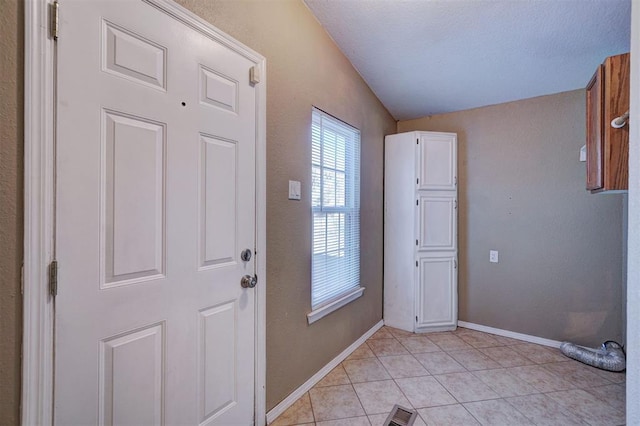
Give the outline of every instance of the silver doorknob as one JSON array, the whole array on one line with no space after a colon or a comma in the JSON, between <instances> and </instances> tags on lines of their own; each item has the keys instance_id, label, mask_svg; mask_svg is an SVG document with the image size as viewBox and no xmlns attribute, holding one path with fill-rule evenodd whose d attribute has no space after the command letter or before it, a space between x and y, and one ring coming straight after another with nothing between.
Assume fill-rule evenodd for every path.
<instances>
[{"instance_id":1,"label":"silver doorknob","mask_svg":"<svg viewBox=\"0 0 640 426\"><path fill-rule=\"evenodd\" d=\"M241 286L244 288L253 288L257 285L257 281L258 281L257 275L252 276L250 275L246 275L242 277L241 282Z\"/></svg>"}]
</instances>

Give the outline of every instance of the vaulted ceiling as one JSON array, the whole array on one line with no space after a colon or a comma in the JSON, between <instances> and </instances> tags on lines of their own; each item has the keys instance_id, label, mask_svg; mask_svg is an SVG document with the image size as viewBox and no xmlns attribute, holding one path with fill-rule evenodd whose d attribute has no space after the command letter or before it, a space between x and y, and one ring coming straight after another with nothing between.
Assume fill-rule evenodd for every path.
<instances>
[{"instance_id":1,"label":"vaulted ceiling","mask_svg":"<svg viewBox=\"0 0 640 426\"><path fill-rule=\"evenodd\" d=\"M576 89L584 88L598 65L608 56L629 51L631 0L304 0L308 7L394 117L401 120L483 106Z\"/></svg>"}]
</instances>

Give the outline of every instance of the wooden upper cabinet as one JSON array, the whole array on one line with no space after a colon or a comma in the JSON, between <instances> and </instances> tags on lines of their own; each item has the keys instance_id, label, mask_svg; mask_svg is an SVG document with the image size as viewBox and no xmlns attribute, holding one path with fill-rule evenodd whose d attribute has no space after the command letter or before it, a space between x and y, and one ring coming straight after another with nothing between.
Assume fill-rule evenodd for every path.
<instances>
[{"instance_id":1,"label":"wooden upper cabinet","mask_svg":"<svg viewBox=\"0 0 640 426\"><path fill-rule=\"evenodd\" d=\"M628 190L628 163L629 129L628 125L618 129L611 127L611 121L629 111L629 80L630 68L629 53L610 57L605 60L604 64L600 65L587 87L586 95L587 107L586 123L587 147L587 189L593 193L605 191L620 190Z\"/></svg>"}]
</instances>

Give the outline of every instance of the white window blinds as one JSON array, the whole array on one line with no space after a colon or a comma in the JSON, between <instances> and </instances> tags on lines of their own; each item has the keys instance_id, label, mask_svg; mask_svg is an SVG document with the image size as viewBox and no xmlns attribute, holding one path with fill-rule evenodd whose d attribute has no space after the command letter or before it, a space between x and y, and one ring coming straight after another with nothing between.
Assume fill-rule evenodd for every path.
<instances>
[{"instance_id":1,"label":"white window blinds","mask_svg":"<svg viewBox=\"0 0 640 426\"><path fill-rule=\"evenodd\" d=\"M312 114L312 205L313 227L312 274L312 310L337 299L349 291L359 287L360 255L359 211L360 197L360 134L358 130L314 108Z\"/></svg>"}]
</instances>

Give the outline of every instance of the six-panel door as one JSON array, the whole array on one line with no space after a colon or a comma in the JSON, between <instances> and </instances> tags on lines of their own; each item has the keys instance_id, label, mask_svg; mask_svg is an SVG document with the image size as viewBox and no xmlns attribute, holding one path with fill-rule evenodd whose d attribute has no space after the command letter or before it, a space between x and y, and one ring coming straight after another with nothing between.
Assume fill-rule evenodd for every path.
<instances>
[{"instance_id":1,"label":"six-panel door","mask_svg":"<svg viewBox=\"0 0 640 426\"><path fill-rule=\"evenodd\" d=\"M56 250L60 266L59 291L56 301L55 424L218 424L250 424L254 421L255 290L240 287L241 276L254 273L255 256L247 262L240 259L241 250L255 248L255 184L256 94L247 77L254 63L231 48L142 1L102 1L61 1L61 34L58 44L57 206Z\"/></svg>"}]
</instances>

